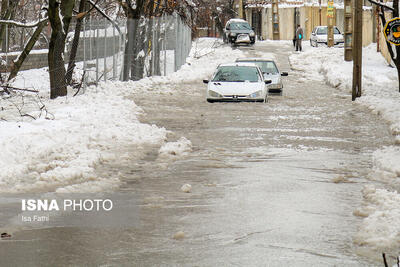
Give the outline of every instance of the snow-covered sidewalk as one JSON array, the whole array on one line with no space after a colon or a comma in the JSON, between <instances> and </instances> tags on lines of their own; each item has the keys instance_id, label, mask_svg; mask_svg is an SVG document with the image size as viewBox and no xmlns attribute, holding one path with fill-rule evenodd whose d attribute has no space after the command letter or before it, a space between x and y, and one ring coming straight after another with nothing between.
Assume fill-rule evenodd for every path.
<instances>
[{"instance_id":1,"label":"snow-covered sidewalk","mask_svg":"<svg viewBox=\"0 0 400 267\"><path fill-rule=\"evenodd\" d=\"M364 206L353 213L356 215L365 217L358 233L354 240L359 246L367 246L380 252L400 247L400 195L397 191L400 183L400 140L400 96L397 79L397 70L389 66L380 53L376 53L376 45L373 44L363 49L362 97L357 99L356 103L367 106L372 112L380 116L390 124L390 129L396 140L394 146L384 147L373 153L374 171L369 179L374 180L375 184L381 184L382 189L372 185L366 186L363 191ZM304 52L294 54L290 56L290 63L294 69L304 74L304 78L319 81L324 81L338 89L338 93L347 95L351 102L352 74L353 63L344 61L343 49L322 47L314 48L306 44Z\"/></svg>"},{"instance_id":2,"label":"snow-covered sidewalk","mask_svg":"<svg viewBox=\"0 0 400 267\"><path fill-rule=\"evenodd\" d=\"M50 116L41 116L36 121L28 117L20 117L14 105L10 103L10 99L0 98L0 138L0 192L94 192L118 188L121 183L121 177L99 177L96 171L97 166L109 162L126 160L135 149L145 145L152 145L160 147L160 155L167 153L177 156L187 153L191 147L191 142L183 137L176 142L167 142L167 130L156 126L141 123L136 116L143 111L129 98L134 91L148 91L160 85L191 82L210 76L218 64L232 61L243 54L240 50L234 51L229 47L221 46L221 42L211 38L204 38L195 42L187 63L180 70L165 77L156 77L146 78L136 82L107 82L89 87L83 95L63 97L52 101L48 100L49 90L49 78L46 68L21 72L14 84L15 87L36 89L40 91L41 100L51 114ZM38 117L37 111L27 110L28 114ZM169 91L172 86L163 86L163 90ZM26 101L33 100L26 96Z\"/></svg>"}]
</instances>

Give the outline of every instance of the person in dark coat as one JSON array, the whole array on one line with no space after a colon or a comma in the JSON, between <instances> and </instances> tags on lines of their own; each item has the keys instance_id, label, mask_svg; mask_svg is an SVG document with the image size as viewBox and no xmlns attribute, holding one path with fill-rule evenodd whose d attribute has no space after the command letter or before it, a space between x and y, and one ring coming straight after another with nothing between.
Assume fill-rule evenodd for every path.
<instances>
[{"instance_id":1,"label":"person in dark coat","mask_svg":"<svg viewBox=\"0 0 400 267\"><path fill-rule=\"evenodd\" d=\"M296 36L296 51L302 51L302 40L304 37L303 33L303 29L301 28L299 24L297 25Z\"/></svg>"}]
</instances>

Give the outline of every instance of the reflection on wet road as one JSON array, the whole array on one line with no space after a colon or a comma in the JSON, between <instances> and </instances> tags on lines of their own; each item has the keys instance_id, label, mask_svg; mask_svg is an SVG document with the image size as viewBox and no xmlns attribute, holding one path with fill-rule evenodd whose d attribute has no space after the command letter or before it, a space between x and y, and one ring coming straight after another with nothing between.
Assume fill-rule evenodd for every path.
<instances>
[{"instance_id":1,"label":"reflection on wet road","mask_svg":"<svg viewBox=\"0 0 400 267\"><path fill-rule=\"evenodd\" d=\"M289 70L289 77L284 78L284 95L272 95L268 103L218 103L210 104L205 101L205 87L202 83L173 85L179 87L176 93L168 95L154 93L150 96L134 95L135 102L144 108L143 122L157 125L171 131L169 140L176 140L183 136L192 141L194 151L186 157L169 164L157 158L155 149L147 148L145 156L122 166L111 166L120 171L127 184L120 190L137 192L141 204L140 228L125 230L105 230L101 232L81 229L47 229L25 234L40 239L21 246L26 249L33 244L41 248L36 257L47 262L73 265L82 263L111 266L158 266L162 265L217 266L354 266L377 264L359 256L351 240L360 219L351 214L361 201L361 189L371 166L371 152L392 141L386 125L365 109L351 102L349 96L340 93L320 82L302 80L301 73L291 72L288 60L289 45L257 45L255 49L247 49L248 56L261 56L263 51L275 53L282 72ZM178 190L185 183L191 184L193 188L189 195ZM61 244L56 241L68 238L73 235L73 242ZM185 236L179 241L172 237L180 230ZM56 260L51 256L55 249L59 256ZM186 86L195 89L185 92Z\"/></svg>"}]
</instances>

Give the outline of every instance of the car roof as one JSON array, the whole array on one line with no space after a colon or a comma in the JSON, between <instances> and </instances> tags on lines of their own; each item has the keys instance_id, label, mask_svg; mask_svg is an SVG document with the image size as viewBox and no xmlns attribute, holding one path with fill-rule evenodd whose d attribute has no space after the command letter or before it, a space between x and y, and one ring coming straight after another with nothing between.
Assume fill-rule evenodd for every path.
<instances>
[{"instance_id":1,"label":"car roof","mask_svg":"<svg viewBox=\"0 0 400 267\"><path fill-rule=\"evenodd\" d=\"M241 66L256 67L258 68L258 66L253 63L247 62L234 62L236 63L231 63L221 64L217 67L224 67L237 66Z\"/></svg>"},{"instance_id":2,"label":"car roof","mask_svg":"<svg viewBox=\"0 0 400 267\"><path fill-rule=\"evenodd\" d=\"M329 26L317 26L314 28L327 28ZM337 28L337 26L332 26L335 27Z\"/></svg>"},{"instance_id":3,"label":"car roof","mask_svg":"<svg viewBox=\"0 0 400 267\"><path fill-rule=\"evenodd\" d=\"M234 18L234 19L227 20L229 21L226 23L237 22L248 22L246 20L238 18Z\"/></svg>"},{"instance_id":4,"label":"car roof","mask_svg":"<svg viewBox=\"0 0 400 267\"><path fill-rule=\"evenodd\" d=\"M236 62L241 62L254 61L269 62L276 62L272 59L264 58L238 58L237 57Z\"/></svg>"}]
</instances>

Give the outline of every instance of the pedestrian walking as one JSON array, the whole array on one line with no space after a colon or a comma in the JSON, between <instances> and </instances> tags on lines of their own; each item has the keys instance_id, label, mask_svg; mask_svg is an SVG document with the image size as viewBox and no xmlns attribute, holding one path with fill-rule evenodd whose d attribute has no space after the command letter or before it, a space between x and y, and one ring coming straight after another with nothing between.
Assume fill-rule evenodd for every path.
<instances>
[{"instance_id":1,"label":"pedestrian walking","mask_svg":"<svg viewBox=\"0 0 400 267\"><path fill-rule=\"evenodd\" d=\"M303 30L298 23L296 33L296 51L302 51L302 40L304 36L303 35Z\"/></svg>"}]
</instances>

